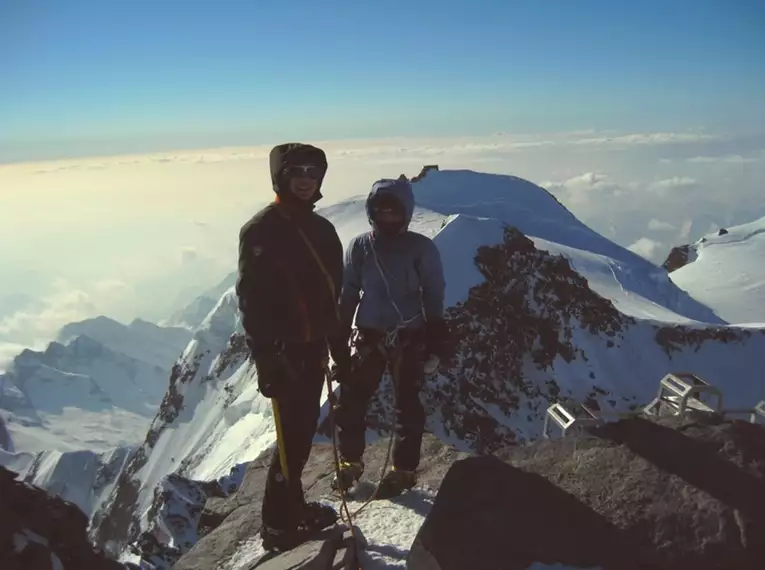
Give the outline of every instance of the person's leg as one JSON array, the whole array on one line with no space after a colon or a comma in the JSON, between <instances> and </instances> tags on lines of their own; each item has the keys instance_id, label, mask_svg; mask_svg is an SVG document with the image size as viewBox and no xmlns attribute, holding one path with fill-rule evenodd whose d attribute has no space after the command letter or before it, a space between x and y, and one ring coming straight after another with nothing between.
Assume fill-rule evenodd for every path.
<instances>
[{"instance_id":1,"label":"person's leg","mask_svg":"<svg viewBox=\"0 0 765 570\"><path fill-rule=\"evenodd\" d=\"M302 474L310 455L320 414L322 389L326 379L326 370L327 348L324 342L316 344L306 345L303 349L301 354L295 354L295 362L301 362L303 368L299 371L300 381L299 392L294 409L296 416L293 423L294 436L293 451L291 457L290 474L294 473L293 484L291 488L292 498L295 503L301 504L305 503L302 485Z\"/></svg>"},{"instance_id":2,"label":"person's leg","mask_svg":"<svg viewBox=\"0 0 765 570\"><path fill-rule=\"evenodd\" d=\"M264 526L280 531L292 531L303 515L304 498L301 478L303 470L309 456L320 411L320 400L324 377L322 362L326 350L322 343L289 347L287 353L287 360L293 368L295 376L289 388L277 401L281 423L284 450L287 459L288 479L282 474L278 446L272 455L262 507L262 519Z\"/></svg>"},{"instance_id":3,"label":"person's leg","mask_svg":"<svg viewBox=\"0 0 765 570\"><path fill-rule=\"evenodd\" d=\"M396 434L393 455L393 466L397 470L414 472L419 464L422 440L426 419L426 415L419 396L424 383L424 349L419 335L415 332L408 343L403 346L401 362L396 387L396 411L397 415Z\"/></svg>"},{"instance_id":4,"label":"person's leg","mask_svg":"<svg viewBox=\"0 0 765 570\"><path fill-rule=\"evenodd\" d=\"M348 385L341 385L338 403L337 420L339 453L343 461L354 463L360 463L365 449L366 421L367 408L370 398L374 395L386 366L386 359L384 354L380 351L378 345L381 336L372 332L360 332L356 347L355 363L353 367Z\"/></svg>"}]
</instances>

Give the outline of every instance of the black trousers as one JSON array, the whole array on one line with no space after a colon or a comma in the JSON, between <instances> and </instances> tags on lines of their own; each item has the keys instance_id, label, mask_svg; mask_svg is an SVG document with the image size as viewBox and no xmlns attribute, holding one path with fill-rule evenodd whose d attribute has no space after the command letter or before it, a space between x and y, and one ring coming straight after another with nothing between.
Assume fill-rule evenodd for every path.
<instances>
[{"instance_id":1,"label":"black trousers","mask_svg":"<svg viewBox=\"0 0 765 570\"><path fill-rule=\"evenodd\" d=\"M386 354L378 347L384 336L379 332L361 329L357 341L353 367L348 385L341 386L337 419L339 450L341 457L347 461L361 461L366 444L366 414L369 401L376 391L388 361ZM419 463L426 415L419 396L424 382L424 334L421 329L409 330L400 331L399 337L402 349L400 371L397 385L394 384L396 405L396 420L393 459L394 468L414 471Z\"/></svg>"},{"instance_id":2,"label":"black trousers","mask_svg":"<svg viewBox=\"0 0 765 570\"><path fill-rule=\"evenodd\" d=\"M278 446L274 449L271 459L262 506L262 522L267 526L278 529L292 529L297 523L297 515L301 510L305 501L301 478L303 470L310 454L320 412L322 387L325 381L325 370L324 365L327 354L326 342L320 342L294 346L286 348L286 355L295 372L294 385L290 385L276 401L278 406L282 429L283 442L289 478L284 477L281 467Z\"/></svg>"}]
</instances>

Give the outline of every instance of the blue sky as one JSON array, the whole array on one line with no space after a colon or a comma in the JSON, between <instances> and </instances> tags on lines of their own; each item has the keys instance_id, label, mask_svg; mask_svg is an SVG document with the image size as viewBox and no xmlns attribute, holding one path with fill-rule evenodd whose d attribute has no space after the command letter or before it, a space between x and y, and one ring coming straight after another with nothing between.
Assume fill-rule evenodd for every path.
<instances>
[{"instance_id":1,"label":"blue sky","mask_svg":"<svg viewBox=\"0 0 765 570\"><path fill-rule=\"evenodd\" d=\"M343 0L274 2L255 0L178 0L117 2L89 0L0 0L0 161L125 150L132 151L225 144L253 144L293 138L322 139L411 135L449 135L576 130L580 129L665 130L700 128L731 131L763 128L765 117L765 3L755 0L679 0L626 2L613 0Z\"/></svg>"}]
</instances>

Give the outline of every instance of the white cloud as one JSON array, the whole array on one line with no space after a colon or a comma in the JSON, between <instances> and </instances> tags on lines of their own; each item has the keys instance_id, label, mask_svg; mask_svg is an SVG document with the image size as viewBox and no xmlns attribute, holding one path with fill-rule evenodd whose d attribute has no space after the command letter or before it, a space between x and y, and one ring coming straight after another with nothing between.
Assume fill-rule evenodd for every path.
<instances>
[{"instance_id":1,"label":"white cloud","mask_svg":"<svg viewBox=\"0 0 765 570\"><path fill-rule=\"evenodd\" d=\"M657 264L662 264L666 256L665 248L662 243L645 237L639 239L628 247L631 251Z\"/></svg>"},{"instance_id":2,"label":"white cloud","mask_svg":"<svg viewBox=\"0 0 765 570\"><path fill-rule=\"evenodd\" d=\"M733 164L741 164L758 162L759 158L755 157L744 157L740 155L728 155L726 156L698 156L687 159L688 162L693 163L700 163L705 164L709 163L714 164L720 163Z\"/></svg>"},{"instance_id":3,"label":"white cloud","mask_svg":"<svg viewBox=\"0 0 765 570\"><path fill-rule=\"evenodd\" d=\"M640 133L612 136L603 136L584 138L575 141L575 144L610 146L660 145L709 142L721 140L721 136L702 133L692 133L657 132L653 133Z\"/></svg>"},{"instance_id":4,"label":"white cloud","mask_svg":"<svg viewBox=\"0 0 765 570\"><path fill-rule=\"evenodd\" d=\"M66 287L65 283L60 281L56 283L57 292L43 299L43 307L37 311L20 311L0 321L0 338L17 340L24 343L34 343L40 340L54 337L58 330L67 323L98 315L98 308L91 300L90 295L83 291Z\"/></svg>"},{"instance_id":5,"label":"white cloud","mask_svg":"<svg viewBox=\"0 0 765 570\"><path fill-rule=\"evenodd\" d=\"M659 192L681 188L688 188L696 186L698 184L697 180L687 176L676 176L671 178L660 180L653 183L649 186L652 190L661 191Z\"/></svg>"},{"instance_id":6,"label":"white cloud","mask_svg":"<svg viewBox=\"0 0 765 570\"><path fill-rule=\"evenodd\" d=\"M158 321L236 268L238 232L242 224L273 195L268 166L269 146L208 149L39 163L0 165L0 265L4 273L0 283L0 300L22 292L33 298L30 302L8 304L5 319L0 312L0 339L21 344L54 334L64 323L102 313L125 322L137 316ZM367 192L374 179L404 173L414 176L424 164L437 163L444 169L469 169L520 176L545 186L580 219L613 240L659 259L670 246L695 240L712 226L725 227L765 213L761 182L765 177L765 156L757 140L700 132L621 133L590 130L536 135L499 134L480 137L405 138L349 141L312 141L326 150L330 165L324 187L325 205Z\"/></svg>"},{"instance_id":7,"label":"white cloud","mask_svg":"<svg viewBox=\"0 0 765 570\"><path fill-rule=\"evenodd\" d=\"M657 218L652 218L648 224L648 229L652 231L671 231L676 230L676 226L670 223L656 219Z\"/></svg>"},{"instance_id":8,"label":"white cloud","mask_svg":"<svg viewBox=\"0 0 765 570\"><path fill-rule=\"evenodd\" d=\"M0 341L21 343L26 346L43 345L54 338L60 329L66 324L109 313L109 309L135 294L130 286L117 279L103 279L92 284L88 291L81 289L62 279L56 279L51 286L51 293L41 299L36 307L20 310L0 320Z\"/></svg>"}]
</instances>

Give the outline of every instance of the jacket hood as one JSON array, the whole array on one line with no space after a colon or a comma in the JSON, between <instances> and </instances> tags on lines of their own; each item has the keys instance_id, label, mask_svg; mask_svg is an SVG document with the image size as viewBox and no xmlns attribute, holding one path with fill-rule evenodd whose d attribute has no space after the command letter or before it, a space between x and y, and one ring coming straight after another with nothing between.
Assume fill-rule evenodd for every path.
<instances>
[{"instance_id":1,"label":"jacket hood","mask_svg":"<svg viewBox=\"0 0 765 570\"><path fill-rule=\"evenodd\" d=\"M371 204L375 197L385 194L391 195L397 199L403 207L405 219L404 226L404 230L407 230L413 216L415 204L414 195L411 185L407 179L380 179L374 183L366 201L365 208L369 222L374 226L372 217Z\"/></svg>"},{"instance_id":2,"label":"jacket hood","mask_svg":"<svg viewBox=\"0 0 765 570\"><path fill-rule=\"evenodd\" d=\"M312 145L303 143L285 143L273 147L269 155L270 170L273 190L277 195L281 195L284 183L282 172L286 166L313 165L320 167L324 172L318 183L318 189L312 201L313 204L322 198L321 188L328 164L325 152L321 149Z\"/></svg>"}]
</instances>

